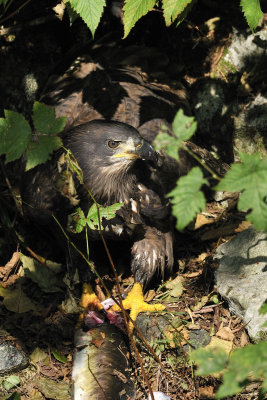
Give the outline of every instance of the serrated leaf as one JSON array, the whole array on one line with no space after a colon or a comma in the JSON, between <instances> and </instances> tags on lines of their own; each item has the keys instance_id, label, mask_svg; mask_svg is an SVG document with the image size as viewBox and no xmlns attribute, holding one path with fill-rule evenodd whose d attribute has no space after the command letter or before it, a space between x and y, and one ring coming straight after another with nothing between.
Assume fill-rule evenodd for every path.
<instances>
[{"instance_id":1,"label":"serrated leaf","mask_svg":"<svg viewBox=\"0 0 267 400\"><path fill-rule=\"evenodd\" d=\"M222 371L225 367L227 362L228 356L226 352L222 348L210 349L200 348L193 352L192 351L191 357L192 361L196 363L198 367L197 371L197 375L208 375L215 374Z\"/></svg>"},{"instance_id":2,"label":"serrated leaf","mask_svg":"<svg viewBox=\"0 0 267 400\"><path fill-rule=\"evenodd\" d=\"M66 122L66 117L62 117L56 118L55 112L54 108L45 104L35 101L33 107L33 121L35 129L41 134L51 135L55 135L59 133L64 129Z\"/></svg>"},{"instance_id":3,"label":"serrated leaf","mask_svg":"<svg viewBox=\"0 0 267 400\"><path fill-rule=\"evenodd\" d=\"M90 229L99 229L99 217L100 219L100 229L103 230L104 228L102 224L102 221L104 217L107 221L115 217L116 211L120 209L123 205L123 203L116 203L111 205L107 207L103 207L94 203L90 208L86 219L87 225L88 225Z\"/></svg>"},{"instance_id":4,"label":"serrated leaf","mask_svg":"<svg viewBox=\"0 0 267 400\"><path fill-rule=\"evenodd\" d=\"M152 10L156 2L156 0L126 0L123 8L124 14L124 37L125 39L128 35L130 31L135 25L138 20L143 16L147 14L148 12Z\"/></svg>"},{"instance_id":5,"label":"serrated leaf","mask_svg":"<svg viewBox=\"0 0 267 400\"><path fill-rule=\"evenodd\" d=\"M242 192L238 202L238 209L244 211L252 209L252 211L247 215L247 219L253 223L257 229L267 231L267 200L266 202L267 184L266 176L267 170L267 158L261 159L259 153L249 155L245 153L240 152L240 158L243 163L237 164L233 164L232 167L221 181L215 188L217 190L234 191L238 191Z\"/></svg>"},{"instance_id":6,"label":"serrated leaf","mask_svg":"<svg viewBox=\"0 0 267 400\"><path fill-rule=\"evenodd\" d=\"M90 30L92 34L93 38L96 29L99 23L106 4L106 0L70 0L70 3L73 9L79 14Z\"/></svg>"},{"instance_id":7,"label":"serrated leaf","mask_svg":"<svg viewBox=\"0 0 267 400\"><path fill-rule=\"evenodd\" d=\"M58 149L62 146L62 141L60 137L54 136L50 136L40 135L37 142L31 142L28 147L27 152L27 156L26 171L33 168L37 165L46 162L50 157L53 152Z\"/></svg>"},{"instance_id":8,"label":"serrated leaf","mask_svg":"<svg viewBox=\"0 0 267 400\"><path fill-rule=\"evenodd\" d=\"M266 376L267 354L267 342L262 342L257 344L248 346L244 348L234 350L230 358L227 371L223 377L223 383L220 387L216 395L216 398L221 399L235 394L241 390L246 384L248 379L261 381L264 378L263 389L266 384L267 374Z\"/></svg>"},{"instance_id":9,"label":"serrated leaf","mask_svg":"<svg viewBox=\"0 0 267 400\"><path fill-rule=\"evenodd\" d=\"M197 124L193 117L184 116L184 112L181 108L177 113L175 117L172 125L174 137L167 134L163 132L158 134L154 142L154 146L156 150L165 150L169 156L174 157L177 161L179 158L178 151L184 141L188 140L192 137L196 130Z\"/></svg>"},{"instance_id":10,"label":"serrated leaf","mask_svg":"<svg viewBox=\"0 0 267 400\"><path fill-rule=\"evenodd\" d=\"M165 20L166 25L169 26L185 9L193 0L163 0L162 2L163 12Z\"/></svg>"},{"instance_id":11,"label":"serrated leaf","mask_svg":"<svg viewBox=\"0 0 267 400\"><path fill-rule=\"evenodd\" d=\"M261 9L260 2L259 0L241 0L241 7L248 24L253 33L254 29L255 30L258 25L260 20L263 16L264 15Z\"/></svg>"},{"instance_id":12,"label":"serrated leaf","mask_svg":"<svg viewBox=\"0 0 267 400\"><path fill-rule=\"evenodd\" d=\"M10 375L3 381L3 385L6 390L9 390L20 384L20 380L19 376L14 375Z\"/></svg>"},{"instance_id":13,"label":"serrated leaf","mask_svg":"<svg viewBox=\"0 0 267 400\"><path fill-rule=\"evenodd\" d=\"M12 111L5 110L5 119L0 117L0 154L6 154L6 162L14 161L20 157L26 149L28 145L31 138L31 129L29 123L25 119L22 114Z\"/></svg>"},{"instance_id":14,"label":"serrated leaf","mask_svg":"<svg viewBox=\"0 0 267 400\"><path fill-rule=\"evenodd\" d=\"M200 191L201 185L208 183L203 177L202 171L199 167L194 167L187 175L178 179L176 187L168 194L168 197L172 197L171 202L173 205L172 210L173 214L177 219L176 229L181 230L186 226L193 220L197 213L201 211L205 208L206 202L204 194Z\"/></svg>"},{"instance_id":15,"label":"serrated leaf","mask_svg":"<svg viewBox=\"0 0 267 400\"><path fill-rule=\"evenodd\" d=\"M38 285L43 292L50 293L59 292L62 279L57 276L57 272L52 271L51 269L35 260L20 253L20 259L23 265L23 270L26 277L30 279Z\"/></svg>"}]
</instances>

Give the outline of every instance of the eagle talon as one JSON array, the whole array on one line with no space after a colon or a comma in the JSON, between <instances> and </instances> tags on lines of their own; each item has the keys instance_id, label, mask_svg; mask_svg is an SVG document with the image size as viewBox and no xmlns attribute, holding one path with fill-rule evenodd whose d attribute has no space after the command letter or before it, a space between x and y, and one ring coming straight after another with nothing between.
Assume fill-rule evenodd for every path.
<instances>
[{"instance_id":1,"label":"eagle talon","mask_svg":"<svg viewBox=\"0 0 267 400\"><path fill-rule=\"evenodd\" d=\"M136 282L131 290L125 300L122 301L123 308L130 311L130 318L135 322L140 312L149 311L149 312L160 311L164 310L165 306L161 304L149 304L144 301L142 286L140 283ZM113 311L120 311L120 306L114 305L112 308ZM134 325L130 320L129 327L130 331L133 331Z\"/></svg>"}]
</instances>

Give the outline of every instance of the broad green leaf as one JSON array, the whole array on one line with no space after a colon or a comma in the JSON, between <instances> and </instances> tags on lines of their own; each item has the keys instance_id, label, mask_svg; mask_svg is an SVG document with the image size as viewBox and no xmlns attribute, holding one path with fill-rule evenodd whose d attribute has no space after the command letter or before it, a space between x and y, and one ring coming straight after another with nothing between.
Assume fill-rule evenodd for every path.
<instances>
[{"instance_id":1,"label":"broad green leaf","mask_svg":"<svg viewBox=\"0 0 267 400\"><path fill-rule=\"evenodd\" d=\"M3 381L3 385L6 390L9 390L20 384L20 380L19 376L14 375L10 375Z\"/></svg>"},{"instance_id":2,"label":"broad green leaf","mask_svg":"<svg viewBox=\"0 0 267 400\"><path fill-rule=\"evenodd\" d=\"M229 360L227 372L223 375L223 383L220 387L216 395L219 399L236 394L238 392L246 385L248 380L255 380L260 381L264 378L263 385L263 389L267 383L267 342L262 342L257 344L248 346L244 348L234 350Z\"/></svg>"},{"instance_id":3,"label":"broad green leaf","mask_svg":"<svg viewBox=\"0 0 267 400\"><path fill-rule=\"evenodd\" d=\"M222 371L225 367L227 362L228 356L224 350L220 348L210 349L200 348L191 353L191 357L192 361L197 364L198 367L197 371L197 375L201 376L202 375L209 375L217 373Z\"/></svg>"},{"instance_id":4,"label":"broad green leaf","mask_svg":"<svg viewBox=\"0 0 267 400\"><path fill-rule=\"evenodd\" d=\"M71 7L70 0L68 0L65 2L69 18L70 22L70 26L72 26L72 25L79 16L77 12Z\"/></svg>"},{"instance_id":5,"label":"broad green leaf","mask_svg":"<svg viewBox=\"0 0 267 400\"><path fill-rule=\"evenodd\" d=\"M241 7L248 24L251 30L254 31L258 25L259 21L263 16L263 12L262 12L260 4L260 0L241 0Z\"/></svg>"},{"instance_id":6,"label":"broad green leaf","mask_svg":"<svg viewBox=\"0 0 267 400\"><path fill-rule=\"evenodd\" d=\"M33 120L34 126L37 132L41 134L51 135L55 135L59 133L64 129L66 122L66 117L62 117L56 118L55 115L55 109L45 104L35 101L33 107Z\"/></svg>"},{"instance_id":7,"label":"broad green leaf","mask_svg":"<svg viewBox=\"0 0 267 400\"><path fill-rule=\"evenodd\" d=\"M79 14L90 30L92 34L93 38L96 29L99 23L106 4L106 0L70 0L70 3L73 9Z\"/></svg>"},{"instance_id":8,"label":"broad green leaf","mask_svg":"<svg viewBox=\"0 0 267 400\"><path fill-rule=\"evenodd\" d=\"M38 285L42 291L48 293L59 292L62 280L62 279L57 276L57 272L55 272L51 269L35 260L20 253L20 259L23 265L23 269L25 276L30 279Z\"/></svg>"},{"instance_id":9,"label":"broad green leaf","mask_svg":"<svg viewBox=\"0 0 267 400\"><path fill-rule=\"evenodd\" d=\"M154 142L154 146L156 150L165 150L169 156L173 157L177 160L179 160L178 150L181 146L184 141L188 140L192 137L195 132L197 127L197 123L195 122L194 117L189 117L184 115L182 108L177 113L175 117L172 125L174 137L167 134L163 132L158 134Z\"/></svg>"},{"instance_id":10,"label":"broad green leaf","mask_svg":"<svg viewBox=\"0 0 267 400\"><path fill-rule=\"evenodd\" d=\"M126 38L131 30L139 19L153 9L154 6L156 2L156 0L126 0L123 8L124 12L124 38Z\"/></svg>"},{"instance_id":11,"label":"broad green leaf","mask_svg":"<svg viewBox=\"0 0 267 400\"><path fill-rule=\"evenodd\" d=\"M165 18L165 22L167 26L171 25L171 24L184 10L193 0L163 0L162 2L164 18Z\"/></svg>"},{"instance_id":12,"label":"broad green leaf","mask_svg":"<svg viewBox=\"0 0 267 400\"><path fill-rule=\"evenodd\" d=\"M25 119L22 114L12 111L5 110L5 119L0 117L0 154L6 154L6 162L14 161L20 157L26 149L30 140L31 136L31 129L29 123Z\"/></svg>"},{"instance_id":13,"label":"broad green leaf","mask_svg":"<svg viewBox=\"0 0 267 400\"><path fill-rule=\"evenodd\" d=\"M22 313L30 311L35 311L37 310L35 305L31 300L23 291L21 285L17 284L15 288L11 289L7 289L0 286L0 296L4 298L3 303L6 308L10 311L17 313Z\"/></svg>"},{"instance_id":14,"label":"broad green leaf","mask_svg":"<svg viewBox=\"0 0 267 400\"><path fill-rule=\"evenodd\" d=\"M247 216L247 219L253 223L258 230L263 230L267 231L267 200L266 202L267 184L266 176L267 170L267 158L261 159L258 153L249 155L245 153L240 152L241 164L233 164L232 167L221 181L215 188L217 190L234 191L238 191L242 192L238 204L238 209L243 211L253 209Z\"/></svg>"},{"instance_id":15,"label":"broad green leaf","mask_svg":"<svg viewBox=\"0 0 267 400\"><path fill-rule=\"evenodd\" d=\"M102 230L104 229L102 225L102 220L104 217L107 221L115 217L116 211L120 209L123 205L123 203L119 203L111 204L113 205L107 207L103 207L94 203L90 208L87 216L86 221L90 229L99 229L99 218L100 220L100 229Z\"/></svg>"},{"instance_id":16,"label":"broad green leaf","mask_svg":"<svg viewBox=\"0 0 267 400\"><path fill-rule=\"evenodd\" d=\"M52 349L52 353L56 360L57 360L62 363L67 363L68 361L68 359L57 350L56 349Z\"/></svg>"},{"instance_id":17,"label":"broad green leaf","mask_svg":"<svg viewBox=\"0 0 267 400\"><path fill-rule=\"evenodd\" d=\"M27 156L26 171L34 167L39 164L44 163L48 160L53 152L58 149L62 146L62 139L56 136L52 136L38 135L38 141L34 142L30 142L27 151Z\"/></svg>"},{"instance_id":18,"label":"broad green leaf","mask_svg":"<svg viewBox=\"0 0 267 400\"><path fill-rule=\"evenodd\" d=\"M176 229L181 230L187 226L189 222L191 222L198 212L202 211L205 208L206 202L204 194L200 191L201 185L208 183L203 177L202 171L199 167L194 167L187 175L178 179L176 187L168 194L168 197L172 197L171 202L173 205L172 210L173 214L177 219Z\"/></svg>"}]
</instances>

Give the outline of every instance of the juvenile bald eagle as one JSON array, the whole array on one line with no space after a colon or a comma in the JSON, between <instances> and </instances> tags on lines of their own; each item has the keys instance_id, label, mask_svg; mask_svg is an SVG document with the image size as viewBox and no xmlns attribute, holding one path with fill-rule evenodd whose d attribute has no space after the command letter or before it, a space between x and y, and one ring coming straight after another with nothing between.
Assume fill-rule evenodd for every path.
<instances>
[{"instance_id":1,"label":"juvenile bald eagle","mask_svg":"<svg viewBox=\"0 0 267 400\"><path fill-rule=\"evenodd\" d=\"M165 195L170 189L170 181L173 185L180 174L179 165L167 157L158 156L148 141L152 141L163 122L168 126L179 107L186 104L186 100L180 96L180 91L175 92L165 85L150 84L145 76L139 71L124 69L108 73L98 65L91 62L82 61L62 77L54 79L51 84L54 89L46 93L42 100L56 107L56 116L67 115L67 129L62 136L64 146L70 149L76 159L83 173L84 185L79 184L78 180L74 178L75 187L80 201L79 205L86 213L92 203L87 188L91 191L95 199L100 205L107 206L117 202L124 202L123 207L117 211L116 217L106 223L103 233L104 237L116 240L126 239L132 241L131 254L131 268L136 282L142 284L150 280L157 269L163 274L165 268L171 270L173 265L173 244L170 220L170 209ZM22 187L22 197L27 214L34 220L45 224L49 223L53 212L65 227L67 217L73 210L73 204L68 195L68 189L59 185L58 152L44 165L40 165L25 175ZM89 239L100 239L97 230L89 230Z\"/></svg>"}]
</instances>

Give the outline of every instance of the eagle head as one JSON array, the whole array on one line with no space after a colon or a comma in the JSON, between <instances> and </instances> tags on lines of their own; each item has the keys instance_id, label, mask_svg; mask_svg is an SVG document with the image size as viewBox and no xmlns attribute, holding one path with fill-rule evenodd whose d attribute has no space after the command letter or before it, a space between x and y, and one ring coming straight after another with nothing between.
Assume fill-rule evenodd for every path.
<instances>
[{"instance_id":1,"label":"eagle head","mask_svg":"<svg viewBox=\"0 0 267 400\"><path fill-rule=\"evenodd\" d=\"M124 123L113 121L95 120L72 128L66 135L64 140L65 144L71 151L77 160L83 174L85 184L100 203L109 204L113 202L120 202L130 199L135 188L135 163L139 159L157 164L157 154L153 149L151 145L140 136L138 130Z\"/></svg>"}]
</instances>

